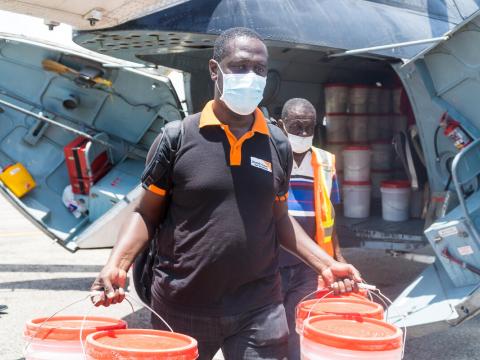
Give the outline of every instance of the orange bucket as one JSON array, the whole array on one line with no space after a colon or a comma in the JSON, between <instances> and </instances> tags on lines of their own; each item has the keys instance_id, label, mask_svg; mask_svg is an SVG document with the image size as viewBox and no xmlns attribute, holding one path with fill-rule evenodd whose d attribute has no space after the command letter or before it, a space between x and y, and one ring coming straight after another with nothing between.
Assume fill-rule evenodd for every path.
<instances>
[{"instance_id":1,"label":"orange bucket","mask_svg":"<svg viewBox=\"0 0 480 360\"><path fill-rule=\"evenodd\" d=\"M296 311L296 329L297 333L301 334L303 329L304 322L307 317L321 315L341 315L348 318L372 318L380 320L384 320L384 310L382 306L376 303L360 298L347 297L345 298L331 298L306 300L298 304Z\"/></svg>"},{"instance_id":2,"label":"orange bucket","mask_svg":"<svg viewBox=\"0 0 480 360\"><path fill-rule=\"evenodd\" d=\"M198 358L198 348L196 340L188 336L182 334L164 331L140 329L128 329L124 330L104 331L92 334L87 337L86 344L86 354L88 360L118 360L122 359L135 360L147 359L150 360L193 360Z\"/></svg>"},{"instance_id":3,"label":"orange bucket","mask_svg":"<svg viewBox=\"0 0 480 360\"><path fill-rule=\"evenodd\" d=\"M80 339L80 332L82 335L82 342L90 334L100 331L107 330L126 329L127 323L123 320L105 317L98 317L90 316L85 318L82 316L56 316L48 320L48 317L38 318L27 321L24 332L24 337L27 343L26 352L25 356L26 360L32 359L47 358L65 359L83 357L82 345Z\"/></svg>"},{"instance_id":4,"label":"orange bucket","mask_svg":"<svg viewBox=\"0 0 480 360\"><path fill-rule=\"evenodd\" d=\"M402 356L403 334L401 330L397 327L380 320L368 318L358 318L354 319L339 315L324 315L309 318L305 321L303 333L301 337L301 356L302 360L338 360L342 359L385 360L400 360Z\"/></svg>"}]
</instances>

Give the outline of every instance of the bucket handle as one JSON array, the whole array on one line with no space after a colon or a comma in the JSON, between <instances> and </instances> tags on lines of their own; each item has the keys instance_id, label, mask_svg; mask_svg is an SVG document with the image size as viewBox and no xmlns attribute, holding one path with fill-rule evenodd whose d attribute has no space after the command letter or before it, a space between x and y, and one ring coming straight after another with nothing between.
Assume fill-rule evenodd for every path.
<instances>
[{"instance_id":1,"label":"bucket handle","mask_svg":"<svg viewBox=\"0 0 480 360\"><path fill-rule=\"evenodd\" d=\"M385 308L385 321L388 322L389 314L388 306L394 304L390 299L381 292L376 286L368 284L363 281L363 282L357 284L359 288L362 288L366 290L370 300L373 301L372 295L375 295L383 304ZM403 327L402 351L401 358L402 359L404 358L407 334L406 317L404 314L402 318L404 326ZM300 303L307 299L318 292L322 289L318 289L313 292L303 297L300 301L295 308L295 314L298 315L299 307ZM323 299L329 296L334 291L330 291L317 300L308 313L306 319L310 318L311 313L314 307Z\"/></svg>"},{"instance_id":2,"label":"bucket handle","mask_svg":"<svg viewBox=\"0 0 480 360\"><path fill-rule=\"evenodd\" d=\"M132 314L134 311L134 307L133 309L132 301L138 306L142 307L143 306L144 307L152 313L159 319L163 322L170 332L174 332L171 326L154 310L149 306L143 302L141 302L135 299L129 292L125 292L125 299L129 304L132 310ZM90 298L93 297L103 294L103 292L101 291L91 291L89 295Z\"/></svg>"},{"instance_id":3,"label":"bucket handle","mask_svg":"<svg viewBox=\"0 0 480 360\"><path fill-rule=\"evenodd\" d=\"M95 296L103 293L99 291L95 291L88 294L88 295L65 306L55 312L43 321L40 325L36 333L40 331L47 322L60 313L75 305L85 301L90 300L92 296ZM130 306L133 314L135 312L132 301L141 307L142 306L146 308L163 322L169 330L170 332L174 332L171 326L155 311L149 306L143 303L138 301L132 296L127 292L125 294L126 298L125 299ZM90 308L85 314L82 320L80 328L79 338L84 358L86 359L86 350L82 339L84 327L87 318L92 308ZM35 335L31 335L23 349L23 354L25 358L27 356L27 352L30 347Z\"/></svg>"},{"instance_id":4,"label":"bucket handle","mask_svg":"<svg viewBox=\"0 0 480 360\"><path fill-rule=\"evenodd\" d=\"M299 311L299 307L301 303L310 297L324 289L318 289L308 294L302 298L296 306L295 309L295 315L298 316ZM314 307L322 300L326 298L334 292L333 289L326 293L326 294L319 298L317 300L308 313L306 319L310 318L311 313Z\"/></svg>"},{"instance_id":5,"label":"bucket handle","mask_svg":"<svg viewBox=\"0 0 480 360\"><path fill-rule=\"evenodd\" d=\"M130 306L132 310L132 314L134 313L134 309L132 301L139 306L143 306L152 313L160 319L172 333L174 332L171 326L167 322L167 321L148 305L142 302L137 301L136 299L127 292L125 292L125 300ZM83 334L84 326L87 316L88 318L89 313L92 308L90 308L84 316L82 322L79 335L82 352L84 359L87 360L86 349L85 345L83 341ZM103 293L102 291L92 291L88 296L89 298L97 296Z\"/></svg>"},{"instance_id":6,"label":"bucket handle","mask_svg":"<svg viewBox=\"0 0 480 360\"><path fill-rule=\"evenodd\" d=\"M360 288L366 289L368 294L371 301L373 300L370 293L375 287L367 284L365 282L361 282L356 285ZM334 292L333 290L332 290L327 293L321 297L317 299L317 300L308 313L306 319L309 318L314 307L322 300L326 298ZM298 310L300 303L301 303L308 298L313 295L319 292L322 289L317 289L317 290L307 295L300 300L296 307L296 314L297 316L299 310Z\"/></svg>"},{"instance_id":7,"label":"bucket handle","mask_svg":"<svg viewBox=\"0 0 480 360\"><path fill-rule=\"evenodd\" d=\"M30 336L30 338L27 342L23 349L23 354L26 358L26 354L36 334L40 332L40 331L47 322L54 317L65 310L73 306L86 300L91 296L87 294L87 296L81 299L75 301L65 306L54 313L43 321L36 332L35 335Z\"/></svg>"},{"instance_id":8,"label":"bucket handle","mask_svg":"<svg viewBox=\"0 0 480 360\"><path fill-rule=\"evenodd\" d=\"M385 321L388 322L389 313L388 312L388 304L392 306L393 303L390 299L381 292L380 289L377 288L373 291L370 292L377 297L386 307L386 314ZM407 334L406 317L406 315L400 315L402 319L403 323L403 329L404 329L403 333L402 350L401 359L403 359L405 354L405 350ZM385 301L386 299L387 303Z\"/></svg>"}]
</instances>

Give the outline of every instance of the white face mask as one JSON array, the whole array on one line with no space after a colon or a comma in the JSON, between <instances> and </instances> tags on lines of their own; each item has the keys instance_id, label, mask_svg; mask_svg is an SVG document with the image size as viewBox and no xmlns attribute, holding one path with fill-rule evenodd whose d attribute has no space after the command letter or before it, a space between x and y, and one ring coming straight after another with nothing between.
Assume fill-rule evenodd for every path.
<instances>
[{"instance_id":1,"label":"white face mask","mask_svg":"<svg viewBox=\"0 0 480 360\"><path fill-rule=\"evenodd\" d=\"M263 98L263 94L266 83L266 78L253 73L241 74L225 74L221 69L219 64L217 64L219 70L223 76L223 92L220 98L230 110L240 115L248 115L254 112L254 111ZM216 84L218 88L218 80Z\"/></svg>"},{"instance_id":2,"label":"white face mask","mask_svg":"<svg viewBox=\"0 0 480 360\"><path fill-rule=\"evenodd\" d=\"M288 138L292 147L293 152L296 153L301 154L306 152L312 147L313 141L313 136L303 137L295 135L288 133Z\"/></svg>"}]
</instances>

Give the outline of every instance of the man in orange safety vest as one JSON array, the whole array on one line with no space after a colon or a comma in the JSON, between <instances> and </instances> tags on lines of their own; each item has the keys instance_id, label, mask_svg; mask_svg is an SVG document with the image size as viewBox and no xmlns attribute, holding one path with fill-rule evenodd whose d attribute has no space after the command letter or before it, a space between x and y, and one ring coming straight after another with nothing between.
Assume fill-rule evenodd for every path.
<instances>
[{"instance_id":1,"label":"man in orange safety vest","mask_svg":"<svg viewBox=\"0 0 480 360\"><path fill-rule=\"evenodd\" d=\"M309 236L317 242L320 247L337 260L345 262L340 250L334 226L334 211L333 204L340 202L339 189L335 168L335 156L327 151L312 146L316 117L316 110L310 102L304 99L295 98L287 101L283 107L282 118L279 122L287 134L292 147L294 160L291 176L288 197L288 204L289 214L295 218ZM316 290L318 282L318 275L299 259L285 251L281 249L280 260L280 271L282 278L283 299L290 331L289 340L289 360L300 359L299 337L295 330L295 307L302 298Z\"/></svg>"}]
</instances>

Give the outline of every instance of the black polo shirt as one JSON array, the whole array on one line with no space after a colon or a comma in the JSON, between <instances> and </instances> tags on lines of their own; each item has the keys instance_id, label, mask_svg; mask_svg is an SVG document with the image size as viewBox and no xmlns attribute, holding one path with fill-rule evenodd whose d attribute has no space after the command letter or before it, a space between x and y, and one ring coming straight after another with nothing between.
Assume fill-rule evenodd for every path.
<instances>
[{"instance_id":1,"label":"black polo shirt","mask_svg":"<svg viewBox=\"0 0 480 360\"><path fill-rule=\"evenodd\" d=\"M280 293L280 280L278 272L278 257L279 245L276 238L273 210L274 202L284 200L288 193L289 175L285 173L271 140L268 126L260 110L256 110L254 123L251 130L237 140L230 130L216 118L210 101L202 112L184 119L184 132L180 148L177 153L170 179L160 178L148 189L160 195L171 194L166 218L158 234L158 254L152 289L153 297L169 306L208 315L234 315L269 304L282 301ZM161 138L154 146L162 147ZM160 161L159 166L167 166Z\"/></svg>"}]
</instances>

